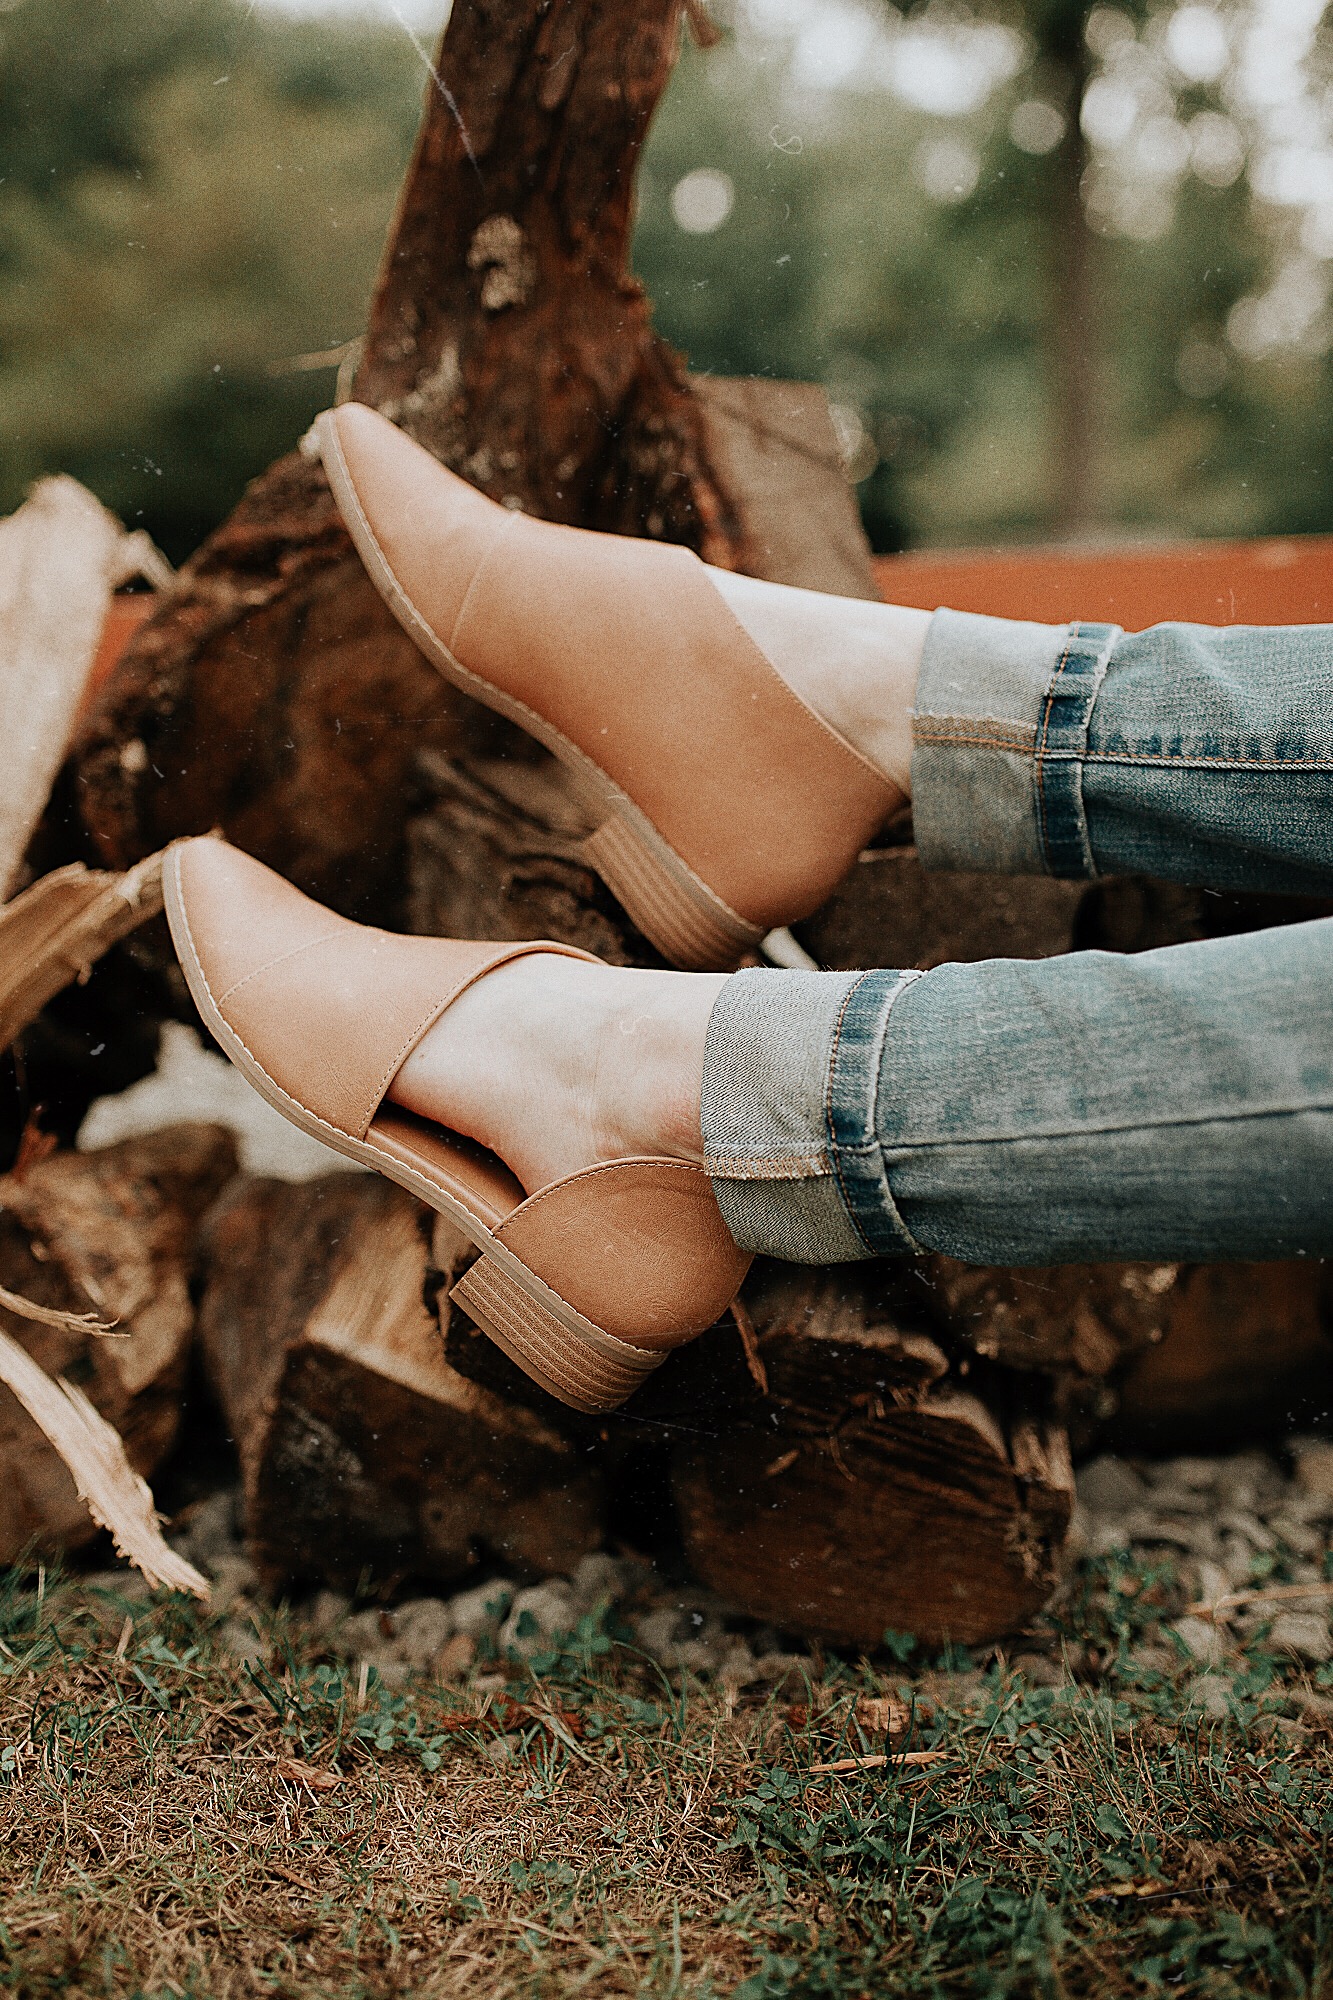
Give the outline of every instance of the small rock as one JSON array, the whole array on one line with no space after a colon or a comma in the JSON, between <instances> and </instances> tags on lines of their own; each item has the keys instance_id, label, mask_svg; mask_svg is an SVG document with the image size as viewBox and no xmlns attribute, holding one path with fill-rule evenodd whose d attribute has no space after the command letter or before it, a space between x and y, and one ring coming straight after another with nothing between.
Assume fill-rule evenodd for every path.
<instances>
[{"instance_id":1,"label":"small rock","mask_svg":"<svg viewBox=\"0 0 1333 2000\"><path fill-rule=\"evenodd\" d=\"M1210 1606L1215 1606L1219 1600L1228 1594L1232 1586L1227 1570L1220 1564L1206 1560L1200 1560L1197 1564L1197 1583L1194 1595L1199 1601Z\"/></svg>"},{"instance_id":2,"label":"small rock","mask_svg":"<svg viewBox=\"0 0 1333 2000\"><path fill-rule=\"evenodd\" d=\"M1158 1644L1145 1642L1132 1649L1128 1657L1131 1666L1138 1674L1158 1674L1166 1676L1174 1674L1180 1666L1179 1656L1173 1650Z\"/></svg>"},{"instance_id":3,"label":"small rock","mask_svg":"<svg viewBox=\"0 0 1333 2000\"><path fill-rule=\"evenodd\" d=\"M1221 1536L1221 1564L1233 1589L1247 1588L1253 1580L1254 1555L1248 1540L1238 1535L1230 1534Z\"/></svg>"},{"instance_id":4,"label":"small rock","mask_svg":"<svg viewBox=\"0 0 1333 2000\"><path fill-rule=\"evenodd\" d=\"M211 1567L219 1559L240 1554L242 1541L239 1522L239 1492L233 1488L227 1488L208 1496L189 1509L179 1532L173 1530L169 1538L180 1553L197 1565Z\"/></svg>"},{"instance_id":5,"label":"small rock","mask_svg":"<svg viewBox=\"0 0 1333 2000\"><path fill-rule=\"evenodd\" d=\"M638 1644L664 1667L685 1669L702 1674L714 1672L734 1643L711 1604L696 1598L658 1606L633 1621Z\"/></svg>"},{"instance_id":6,"label":"small rock","mask_svg":"<svg viewBox=\"0 0 1333 2000\"><path fill-rule=\"evenodd\" d=\"M1222 1530L1243 1537L1257 1553L1272 1553L1276 1548L1276 1537L1250 1510L1229 1507L1218 1514L1218 1525Z\"/></svg>"},{"instance_id":7,"label":"small rock","mask_svg":"<svg viewBox=\"0 0 1333 2000\"><path fill-rule=\"evenodd\" d=\"M739 1689L749 1685L761 1677L761 1669L748 1644L743 1640L733 1640L717 1668L717 1677L724 1687Z\"/></svg>"},{"instance_id":8,"label":"small rock","mask_svg":"<svg viewBox=\"0 0 1333 2000\"><path fill-rule=\"evenodd\" d=\"M1272 1651L1290 1654L1308 1664L1322 1664L1333 1656L1333 1644L1326 1615L1311 1612L1283 1611L1273 1620L1267 1643Z\"/></svg>"},{"instance_id":9,"label":"small rock","mask_svg":"<svg viewBox=\"0 0 1333 2000\"><path fill-rule=\"evenodd\" d=\"M267 1650L251 1624L228 1618L219 1628L216 1635L216 1642L220 1650L239 1665L257 1664L265 1658Z\"/></svg>"},{"instance_id":10,"label":"small rock","mask_svg":"<svg viewBox=\"0 0 1333 2000\"><path fill-rule=\"evenodd\" d=\"M1303 1439L1294 1442L1291 1448L1295 1464L1296 1482L1303 1494L1333 1502L1333 1442L1322 1439Z\"/></svg>"},{"instance_id":11,"label":"small rock","mask_svg":"<svg viewBox=\"0 0 1333 2000\"><path fill-rule=\"evenodd\" d=\"M306 1608L304 1618L308 1631L315 1637L325 1637L333 1634L350 1613L351 1601L344 1593L330 1589L321 1589Z\"/></svg>"},{"instance_id":12,"label":"small rock","mask_svg":"<svg viewBox=\"0 0 1333 2000\"><path fill-rule=\"evenodd\" d=\"M1223 1638L1219 1629L1212 1621L1186 1615L1174 1621L1170 1628L1185 1647L1190 1656L1201 1663L1209 1666L1220 1664L1224 1654Z\"/></svg>"},{"instance_id":13,"label":"small rock","mask_svg":"<svg viewBox=\"0 0 1333 2000\"><path fill-rule=\"evenodd\" d=\"M1052 1688L1064 1684L1065 1674L1060 1663L1047 1655L1029 1652L1016 1654L1011 1663L1013 1672L1023 1677L1031 1686Z\"/></svg>"},{"instance_id":14,"label":"small rock","mask_svg":"<svg viewBox=\"0 0 1333 2000\"><path fill-rule=\"evenodd\" d=\"M1219 1507L1252 1511L1277 1499L1283 1490L1284 1482L1274 1461L1264 1452L1239 1453L1218 1461L1215 1483Z\"/></svg>"},{"instance_id":15,"label":"small rock","mask_svg":"<svg viewBox=\"0 0 1333 2000\"><path fill-rule=\"evenodd\" d=\"M1290 1698L1306 1722L1325 1729L1333 1729L1333 1695L1324 1694L1301 1688L1292 1690Z\"/></svg>"},{"instance_id":16,"label":"small rock","mask_svg":"<svg viewBox=\"0 0 1333 2000\"><path fill-rule=\"evenodd\" d=\"M1221 1461L1211 1458L1195 1456L1180 1456L1160 1461L1151 1470L1151 1478L1154 1489L1176 1488L1193 1493L1206 1493L1215 1486Z\"/></svg>"},{"instance_id":17,"label":"small rock","mask_svg":"<svg viewBox=\"0 0 1333 2000\"><path fill-rule=\"evenodd\" d=\"M412 1669L409 1663L386 1651L373 1657L366 1656L367 1664L373 1668L380 1682L392 1692L400 1691L407 1685Z\"/></svg>"},{"instance_id":18,"label":"small rock","mask_svg":"<svg viewBox=\"0 0 1333 2000\"><path fill-rule=\"evenodd\" d=\"M1306 1560L1317 1561L1324 1552L1324 1536L1310 1524L1294 1517L1284 1506L1282 1511L1271 1516L1269 1524L1278 1541Z\"/></svg>"},{"instance_id":19,"label":"small rock","mask_svg":"<svg viewBox=\"0 0 1333 2000\"><path fill-rule=\"evenodd\" d=\"M1103 1454L1083 1467L1076 1476L1076 1490L1079 1503L1089 1515L1114 1519L1141 1505L1146 1493L1145 1482L1131 1466L1113 1454Z\"/></svg>"},{"instance_id":20,"label":"small rock","mask_svg":"<svg viewBox=\"0 0 1333 2000\"><path fill-rule=\"evenodd\" d=\"M403 1603L393 1614L395 1652L415 1668L424 1669L433 1663L453 1633L453 1620L450 1606L437 1598L423 1598Z\"/></svg>"},{"instance_id":21,"label":"small rock","mask_svg":"<svg viewBox=\"0 0 1333 2000\"><path fill-rule=\"evenodd\" d=\"M807 1657L776 1650L760 1653L755 1660L756 1678L769 1686L774 1694L786 1699L808 1698L811 1663ZM725 1675L725 1662L718 1670L719 1678Z\"/></svg>"},{"instance_id":22,"label":"small rock","mask_svg":"<svg viewBox=\"0 0 1333 2000\"><path fill-rule=\"evenodd\" d=\"M217 1615L223 1615L229 1611L239 1598L257 1593L259 1589L259 1576L253 1565L244 1554L233 1553L214 1558L210 1565L212 1576L209 1608Z\"/></svg>"},{"instance_id":23,"label":"small rock","mask_svg":"<svg viewBox=\"0 0 1333 2000\"><path fill-rule=\"evenodd\" d=\"M634 1621L635 1636L643 1650L661 1662L666 1654L674 1650L678 1614L673 1606L660 1606L642 1615Z\"/></svg>"},{"instance_id":24,"label":"small rock","mask_svg":"<svg viewBox=\"0 0 1333 2000\"><path fill-rule=\"evenodd\" d=\"M477 1641L469 1633L455 1633L445 1644L432 1664L436 1679L446 1683L464 1679L475 1662L477 1651Z\"/></svg>"},{"instance_id":25,"label":"small rock","mask_svg":"<svg viewBox=\"0 0 1333 2000\"><path fill-rule=\"evenodd\" d=\"M1125 1553L1129 1549L1131 1537L1124 1523L1120 1521L1088 1517L1089 1525L1086 1532L1086 1548L1089 1555L1094 1557Z\"/></svg>"},{"instance_id":26,"label":"small rock","mask_svg":"<svg viewBox=\"0 0 1333 2000\"><path fill-rule=\"evenodd\" d=\"M564 1579L552 1578L544 1582L521 1591L514 1597L508 1616L501 1630L499 1642L502 1650L523 1657L545 1650L554 1637L571 1633L579 1620L570 1586Z\"/></svg>"},{"instance_id":27,"label":"small rock","mask_svg":"<svg viewBox=\"0 0 1333 2000\"><path fill-rule=\"evenodd\" d=\"M604 1553L594 1553L583 1558L572 1573L570 1584L572 1600L580 1616L593 1612L601 1603L613 1603L624 1593L629 1583L630 1573L635 1566Z\"/></svg>"},{"instance_id":28,"label":"small rock","mask_svg":"<svg viewBox=\"0 0 1333 2000\"><path fill-rule=\"evenodd\" d=\"M449 1599L449 1608L454 1632L466 1634L479 1641L485 1637L495 1637L508 1613L514 1598L514 1587L501 1579L478 1585Z\"/></svg>"},{"instance_id":29,"label":"small rock","mask_svg":"<svg viewBox=\"0 0 1333 2000\"><path fill-rule=\"evenodd\" d=\"M1190 1684L1186 1692L1187 1705L1200 1709L1209 1719L1222 1720L1230 1713L1233 1689L1229 1677L1216 1673L1205 1673L1196 1677Z\"/></svg>"},{"instance_id":30,"label":"small rock","mask_svg":"<svg viewBox=\"0 0 1333 2000\"><path fill-rule=\"evenodd\" d=\"M377 1665L382 1657L392 1657L389 1647L392 1629L385 1631L386 1614L379 1609L372 1607L349 1615L344 1621L338 1636L339 1649L359 1659L366 1659Z\"/></svg>"}]
</instances>

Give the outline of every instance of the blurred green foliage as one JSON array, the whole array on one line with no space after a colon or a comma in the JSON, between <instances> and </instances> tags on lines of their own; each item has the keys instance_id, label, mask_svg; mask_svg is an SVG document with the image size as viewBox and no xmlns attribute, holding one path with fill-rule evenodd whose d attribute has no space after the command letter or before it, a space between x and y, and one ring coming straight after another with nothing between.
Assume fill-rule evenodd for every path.
<instances>
[{"instance_id":1,"label":"blurred green foliage","mask_svg":"<svg viewBox=\"0 0 1333 2000\"><path fill-rule=\"evenodd\" d=\"M41 472L70 470L179 559L332 395L332 369L301 364L356 335L418 116L424 74L412 41L392 19L290 19L232 0L0 0L0 512ZM1053 155L1021 150L1009 134L1014 107L1044 88L1037 48L962 114L921 109L885 88L813 86L792 69L790 37L741 33L706 54L689 47L654 128L641 175L636 258L664 332L702 369L822 380L838 407L876 546L1037 538L1056 531L1053 360L1063 247L1051 221ZM1227 337L1239 301L1261 297L1281 264L1283 215L1256 205L1244 175L1221 187L1184 173L1172 182L1170 225L1091 236L1095 320L1087 356L1099 417L1087 468L1092 516L1110 528L1175 533L1298 531L1333 527L1333 383L1324 340L1309 335L1243 350ZM689 229L678 220L680 182L703 168L732 204L716 227ZM1180 84L1181 120L1216 104L1215 90Z\"/></svg>"}]
</instances>

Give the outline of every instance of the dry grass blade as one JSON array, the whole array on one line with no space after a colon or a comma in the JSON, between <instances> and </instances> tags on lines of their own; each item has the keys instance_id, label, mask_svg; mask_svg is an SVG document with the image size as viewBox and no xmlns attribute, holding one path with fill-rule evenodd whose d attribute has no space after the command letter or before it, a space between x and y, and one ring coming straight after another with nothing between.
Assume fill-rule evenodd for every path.
<instances>
[{"instance_id":1,"label":"dry grass blade","mask_svg":"<svg viewBox=\"0 0 1333 2000\"><path fill-rule=\"evenodd\" d=\"M887 1767L926 1767L949 1759L953 1753L943 1749L930 1749L885 1754L881 1753L849 1756L810 1765L809 1776L834 1775L853 1771L877 1769Z\"/></svg>"},{"instance_id":2,"label":"dry grass blade","mask_svg":"<svg viewBox=\"0 0 1333 2000\"><path fill-rule=\"evenodd\" d=\"M1333 1599L1333 1582L1317 1582L1259 1587L1232 1592L1214 1601L1201 1600L1187 1606L1186 1615L1218 1620L1226 1617L1234 1610L1270 1603L1292 1602L1307 1599L1315 1603Z\"/></svg>"},{"instance_id":3,"label":"dry grass blade","mask_svg":"<svg viewBox=\"0 0 1333 2000\"><path fill-rule=\"evenodd\" d=\"M111 1532L118 1551L152 1583L188 1592L206 1602L210 1590L204 1576L167 1546L159 1530L151 1490L128 1463L120 1437L78 1389L64 1380L55 1383L11 1336L0 1331L0 1378L58 1451L70 1471L78 1492L96 1521Z\"/></svg>"}]
</instances>

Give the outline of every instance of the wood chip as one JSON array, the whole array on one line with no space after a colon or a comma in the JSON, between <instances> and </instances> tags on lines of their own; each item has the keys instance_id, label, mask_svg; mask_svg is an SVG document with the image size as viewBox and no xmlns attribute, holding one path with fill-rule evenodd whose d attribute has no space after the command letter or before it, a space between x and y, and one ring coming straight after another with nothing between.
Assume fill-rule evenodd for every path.
<instances>
[{"instance_id":1,"label":"wood chip","mask_svg":"<svg viewBox=\"0 0 1333 2000\"><path fill-rule=\"evenodd\" d=\"M759 1351L758 1339L753 1319L747 1307L738 1296L731 1304L730 1311L738 1330L750 1375L761 1395L767 1396L769 1389L767 1371Z\"/></svg>"}]
</instances>

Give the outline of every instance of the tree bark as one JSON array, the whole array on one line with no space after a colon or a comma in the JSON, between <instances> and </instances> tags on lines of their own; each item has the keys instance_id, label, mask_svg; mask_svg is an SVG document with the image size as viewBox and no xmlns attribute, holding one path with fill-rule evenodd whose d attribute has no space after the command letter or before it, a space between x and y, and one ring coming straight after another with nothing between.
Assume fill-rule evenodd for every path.
<instances>
[{"instance_id":1,"label":"tree bark","mask_svg":"<svg viewBox=\"0 0 1333 2000\"><path fill-rule=\"evenodd\" d=\"M742 522L713 467L706 420L678 358L652 333L646 299L627 269L634 163L674 58L682 0L469 0L453 9L375 294L354 392L393 416L445 461L497 498L550 518L689 543L713 562L735 567L746 555ZM449 689L398 629L368 583L339 522L321 468L294 453L256 480L231 518L204 544L130 646L83 728L73 756L78 827L100 856L134 858L172 838L217 827L309 892L352 916L402 921L405 825L419 797L415 768L420 750L532 756L511 729Z\"/></svg>"}]
</instances>

